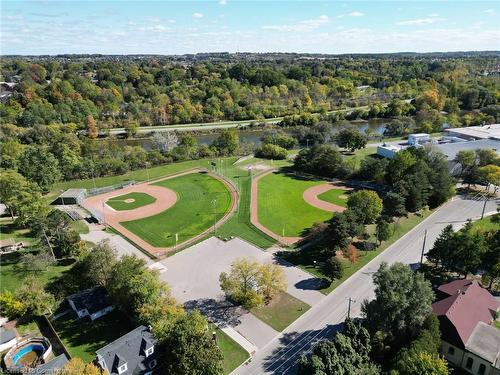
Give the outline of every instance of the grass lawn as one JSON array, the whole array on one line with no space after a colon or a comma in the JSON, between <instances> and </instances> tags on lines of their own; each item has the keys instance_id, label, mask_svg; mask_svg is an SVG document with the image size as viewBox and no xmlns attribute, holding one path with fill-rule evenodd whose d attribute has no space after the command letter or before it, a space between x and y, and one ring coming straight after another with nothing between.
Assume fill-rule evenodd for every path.
<instances>
[{"instance_id":1,"label":"grass lawn","mask_svg":"<svg viewBox=\"0 0 500 375\"><path fill-rule=\"evenodd\" d=\"M176 192L178 196L177 202L170 208L156 215L132 221L120 222L123 226L156 247L167 247L175 245L175 236L177 232L179 243L189 239L208 229L214 224L214 220L220 220L230 207L231 201L230 193L223 183L207 174L199 173L194 173L154 183L157 185L166 187ZM215 208L213 203L216 199Z\"/></svg>"},{"instance_id":2,"label":"grass lawn","mask_svg":"<svg viewBox=\"0 0 500 375\"><path fill-rule=\"evenodd\" d=\"M482 219L478 220L473 223L473 230L477 231L478 232L485 232L496 231L500 230L500 219L495 217L499 214L488 216Z\"/></svg>"},{"instance_id":3,"label":"grass lawn","mask_svg":"<svg viewBox=\"0 0 500 375\"><path fill-rule=\"evenodd\" d=\"M345 207L347 206L347 199L350 192L342 189L331 189L319 195L318 194L318 198L327 202L338 205L338 206Z\"/></svg>"},{"instance_id":4,"label":"grass lawn","mask_svg":"<svg viewBox=\"0 0 500 375\"><path fill-rule=\"evenodd\" d=\"M353 264L348 261L342 261L344 266L344 274L342 278L334 281L330 284L325 283L325 286L319 290L324 294L328 294L387 248L412 229L432 213L432 211L424 211L422 215L418 216L414 214L410 214L407 218L401 218L392 235L388 240L383 242L380 246L373 250L365 251L359 250L359 258L357 262ZM316 261L318 265L322 263L324 255L320 253L319 249L313 248L309 248L303 251L295 250L285 251L279 254L279 256L303 269L319 278L327 279L320 269L313 261ZM375 241L374 234L374 226L370 226L366 229L371 235L370 241Z\"/></svg>"},{"instance_id":5,"label":"grass lawn","mask_svg":"<svg viewBox=\"0 0 500 375\"><path fill-rule=\"evenodd\" d=\"M16 268L16 264L18 264L22 255L30 252L30 249L25 249L18 252L6 254L3 254L0 258L0 292L7 290L14 292L21 284L23 279L27 276L32 275L38 278L44 284L57 278L65 271L71 268L71 264L63 261L55 265L48 266L47 270L34 272L22 273Z\"/></svg>"},{"instance_id":6,"label":"grass lawn","mask_svg":"<svg viewBox=\"0 0 500 375\"><path fill-rule=\"evenodd\" d=\"M303 193L307 188L326 183L320 180L311 180L294 176L279 172L275 172L261 178L258 183L258 221L276 234L291 237L302 236L306 230L312 226L315 222L322 222L332 218L332 213L314 207L304 201L303 197Z\"/></svg>"},{"instance_id":7,"label":"grass lawn","mask_svg":"<svg viewBox=\"0 0 500 375\"><path fill-rule=\"evenodd\" d=\"M18 229L10 218L2 218L0 221L0 239L14 238L15 242L23 242L25 245L30 246L36 243L38 241L30 233L30 229Z\"/></svg>"},{"instance_id":8,"label":"grass lawn","mask_svg":"<svg viewBox=\"0 0 500 375\"><path fill-rule=\"evenodd\" d=\"M240 345L227 335L220 329L214 325L210 323L210 331L216 331L217 343L222 352L224 357L223 368L223 374L229 374L246 360L249 358L249 354Z\"/></svg>"},{"instance_id":9,"label":"grass lawn","mask_svg":"<svg viewBox=\"0 0 500 375\"><path fill-rule=\"evenodd\" d=\"M118 211L135 209L152 203L156 202L156 198L153 197L145 193L137 192L133 192L115 197L114 197L106 201L107 205ZM127 203L126 200L133 200Z\"/></svg>"},{"instance_id":10,"label":"grass lawn","mask_svg":"<svg viewBox=\"0 0 500 375\"><path fill-rule=\"evenodd\" d=\"M285 292L278 295L267 305L255 308L251 310L251 313L280 333L282 331L310 308L310 306Z\"/></svg>"},{"instance_id":11,"label":"grass lawn","mask_svg":"<svg viewBox=\"0 0 500 375\"><path fill-rule=\"evenodd\" d=\"M75 220L77 221L72 221L71 226L74 230L75 230L80 234L85 234L89 233L89 228L86 223L82 220Z\"/></svg>"},{"instance_id":12,"label":"grass lawn","mask_svg":"<svg viewBox=\"0 0 500 375\"><path fill-rule=\"evenodd\" d=\"M496 328L500 329L500 322L499 320L495 320L493 323Z\"/></svg>"},{"instance_id":13,"label":"grass lawn","mask_svg":"<svg viewBox=\"0 0 500 375\"><path fill-rule=\"evenodd\" d=\"M359 169L360 167L361 161L365 158L372 155L376 155L377 149L372 145L367 145L367 147L357 150L353 153L345 153L343 154L345 159L349 162L353 163L354 169Z\"/></svg>"},{"instance_id":14,"label":"grass lawn","mask_svg":"<svg viewBox=\"0 0 500 375\"><path fill-rule=\"evenodd\" d=\"M95 351L110 343L121 336L135 328L129 320L120 311L114 311L92 322L83 319L81 320L75 319L72 314L67 314L51 322L55 329L61 339L72 357L80 357L86 362L92 361L95 357Z\"/></svg>"}]
</instances>

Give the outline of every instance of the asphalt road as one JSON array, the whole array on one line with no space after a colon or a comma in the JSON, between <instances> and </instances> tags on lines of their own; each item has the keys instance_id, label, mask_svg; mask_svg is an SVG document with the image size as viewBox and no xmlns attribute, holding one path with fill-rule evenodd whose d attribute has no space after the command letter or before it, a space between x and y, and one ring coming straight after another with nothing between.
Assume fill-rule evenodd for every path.
<instances>
[{"instance_id":1,"label":"asphalt road","mask_svg":"<svg viewBox=\"0 0 500 375\"><path fill-rule=\"evenodd\" d=\"M446 225L451 224L456 228L462 227L468 218L478 218L481 214L484 202L458 197L444 205L368 264L351 277L319 303L312 308L279 335L258 351L249 363L238 368L232 374L295 374L297 361L303 353L307 353L317 341L332 336L346 318L349 298L353 299L351 311L351 316L359 316L361 303L364 299L370 299L374 297L374 287L372 281L372 275L379 267L382 262L392 263L401 262L416 267L420 260L425 230L427 230L426 251L430 248L441 231ZM486 212L495 211L499 200L487 202Z\"/></svg>"}]
</instances>

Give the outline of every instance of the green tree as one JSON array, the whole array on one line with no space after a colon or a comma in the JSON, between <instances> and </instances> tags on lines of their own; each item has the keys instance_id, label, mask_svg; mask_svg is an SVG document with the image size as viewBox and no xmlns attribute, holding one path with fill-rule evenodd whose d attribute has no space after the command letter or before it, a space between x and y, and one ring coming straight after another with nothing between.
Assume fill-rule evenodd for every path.
<instances>
[{"instance_id":1,"label":"green tree","mask_svg":"<svg viewBox=\"0 0 500 375\"><path fill-rule=\"evenodd\" d=\"M111 247L108 241L102 241L93 247L87 256L82 261L85 272L85 277L88 278L93 285L105 287L108 285L114 269L118 262L116 250Z\"/></svg>"},{"instance_id":2,"label":"green tree","mask_svg":"<svg viewBox=\"0 0 500 375\"><path fill-rule=\"evenodd\" d=\"M239 146L239 137L237 131L233 130L234 129L228 130L227 129L222 131L218 137L213 141L212 146L217 149L219 155L224 156L234 155Z\"/></svg>"},{"instance_id":3,"label":"green tree","mask_svg":"<svg viewBox=\"0 0 500 375\"><path fill-rule=\"evenodd\" d=\"M33 145L28 147L19 159L19 169L22 175L23 175L29 180L37 183L44 192L48 192L54 183L60 180L61 174L58 161L48 149L46 146Z\"/></svg>"},{"instance_id":4,"label":"green tree","mask_svg":"<svg viewBox=\"0 0 500 375\"><path fill-rule=\"evenodd\" d=\"M58 371L59 374L64 375L101 375L102 373L99 367L98 367L92 363L86 363L80 358L76 357L71 359L70 361L65 364L62 370Z\"/></svg>"},{"instance_id":5,"label":"green tree","mask_svg":"<svg viewBox=\"0 0 500 375\"><path fill-rule=\"evenodd\" d=\"M336 148L328 145L316 145L310 148L302 149L296 157L294 161L294 166L297 170L317 175L328 177L343 177L345 172L342 156Z\"/></svg>"},{"instance_id":6,"label":"green tree","mask_svg":"<svg viewBox=\"0 0 500 375\"><path fill-rule=\"evenodd\" d=\"M407 215L405 204L405 198L399 194L395 192L389 192L384 196L383 201L383 214L389 217L399 217Z\"/></svg>"},{"instance_id":7,"label":"green tree","mask_svg":"<svg viewBox=\"0 0 500 375\"><path fill-rule=\"evenodd\" d=\"M379 331L387 335L390 345L394 342L403 342L416 336L427 318L432 312L431 306L434 296L430 284L421 273L415 273L407 266L400 263L396 263L390 266L383 262L378 271L374 274L373 279L375 286L375 299L369 301L365 300L362 304L362 312L370 331L374 334Z\"/></svg>"},{"instance_id":8,"label":"green tree","mask_svg":"<svg viewBox=\"0 0 500 375\"><path fill-rule=\"evenodd\" d=\"M23 282L19 288L15 291L15 298L23 302L24 305L28 314L36 316L41 316L47 314L51 314L55 304L55 300L53 296L45 291L43 285L39 279L33 276L28 276Z\"/></svg>"},{"instance_id":9,"label":"green tree","mask_svg":"<svg viewBox=\"0 0 500 375\"><path fill-rule=\"evenodd\" d=\"M153 327L153 333L158 343L161 356L165 370L168 374L177 375L191 374L194 375L216 375L222 373L222 369L223 354L212 337L206 320L198 311L182 314L174 323L165 325L159 324Z\"/></svg>"},{"instance_id":10,"label":"green tree","mask_svg":"<svg viewBox=\"0 0 500 375\"><path fill-rule=\"evenodd\" d=\"M135 121L126 121L124 125L124 126L126 133L127 139L136 135L139 129L139 124Z\"/></svg>"},{"instance_id":11,"label":"green tree","mask_svg":"<svg viewBox=\"0 0 500 375\"><path fill-rule=\"evenodd\" d=\"M470 150L461 150L457 152L457 153L454 160L456 162L460 165L460 177L462 177L468 170L476 165L476 155L474 151Z\"/></svg>"},{"instance_id":12,"label":"green tree","mask_svg":"<svg viewBox=\"0 0 500 375\"><path fill-rule=\"evenodd\" d=\"M90 114L86 116L85 120L85 124L87 131L87 135L90 139L94 139L97 138L98 134L98 130L96 122L94 118L91 114Z\"/></svg>"},{"instance_id":13,"label":"green tree","mask_svg":"<svg viewBox=\"0 0 500 375\"><path fill-rule=\"evenodd\" d=\"M397 363L396 368L398 374L411 375L448 375L449 373L447 362L437 354L430 354L426 352L419 352L412 350L410 350L405 352Z\"/></svg>"},{"instance_id":14,"label":"green tree","mask_svg":"<svg viewBox=\"0 0 500 375\"><path fill-rule=\"evenodd\" d=\"M18 298L11 292L7 290L1 293L0 294L0 313L4 316L8 317L10 319L14 319L20 317L24 315L26 311L26 305Z\"/></svg>"},{"instance_id":15,"label":"green tree","mask_svg":"<svg viewBox=\"0 0 500 375\"><path fill-rule=\"evenodd\" d=\"M379 242L379 244L389 239L392 233L390 223L385 220L381 218L377 221L376 230L377 239Z\"/></svg>"},{"instance_id":16,"label":"green tree","mask_svg":"<svg viewBox=\"0 0 500 375\"><path fill-rule=\"evenodd\" d=\"M329 258L323 263L322 270L323 274L329 278L332 283L335 279L341 279L343 275L344 271L343 266L340 260L334 255Z\"/></svg>"},{"instance_id":17,"label":"green tree","mask_svg":"<svg viewBox=\"0 0 500 375\"><path fill-rule=\"evenodd\" d=\"M263 144L262 146L257 149L256 148L255 155L257 157L278 160L282 160L287 158L287 150L277 145L271 144Z\"/></svg>"},{"instance_id":18,"label":"green tree","mask_svg":"<svg viewBox=\"0 0 500 375\"><path fill-rule=\"evenodd\" d=\"M270 301L274 297L280 293L286 291L288 285L286 279L283 269L278 265L270 263L260 265L259 275L257 280L259 288L263 295L266 301Z\"/></svg>"},{"instance_id":19,"label":"green tree","mask_svg":"<svg viewBox=\"0 0 500 375\"><path fill-rule=\"evenodd\" d=\"M358 149L364 148L367 142L367 138L358 130L353 128L346 128L348 129L343 129L338 133L336 138L337 144L341 147L346 148L353 152Z\"/></svg>"},{"instance_id":20,"label":"green tree","mask_svg":"<svg viewBox=\"0 0 500 375\"><path fill-rule=\"evenodd\" d=\"M378 195L375 191L365 190L361 190L351 193L349 196L347 202L348 209L356 212L359 217L361 222L365 224L370 224L375 222L380 215L382 211L383 206L382 201Z\"/></svg>"}]
</instances>

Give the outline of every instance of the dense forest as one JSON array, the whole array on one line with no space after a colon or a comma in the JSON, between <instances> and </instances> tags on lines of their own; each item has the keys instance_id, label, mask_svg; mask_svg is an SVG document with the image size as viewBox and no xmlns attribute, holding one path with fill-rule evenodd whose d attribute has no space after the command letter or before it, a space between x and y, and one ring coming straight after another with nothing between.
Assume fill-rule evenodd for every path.
<instances>
[{"instance_id":1,"label":"dense forest","mask_svg":"<svg viewBox=\"0 0 500 375\"><path fill-rule=\"evenodd\" d=\"M263 137L263 143L273 143L256 151L259 155L276 159L286 157L286 150L299 144L312 146L333 141L332 126L347 126L344 120L386 117L391 120L386 127L385 136L401 136L413 131L438 132L446 126L464 126L500 122L500 64L499 53L413 54L342 56L277 54L209 54L178 56L95 56L5 57L1 64L0 128L2 140L0 144L0 168L18 172L47 192L53 183L62 179L87 178L125 173L129 170L180 160L248 153L254 151L251 145L240 143L235 132L225 131L210 145L198 145L195 138L190 134L153 133L153 149L147 152L141 147L114 145L94 139L106 136L108 129L124 126L129 136L135 135L138 126L151 126L183 123L249 119L256 120L278 116L284 117ZM362 148L365 135L355 134ZM337 109L357 107L343 112L331 112Z\"/></svg>"},{"instance_id":2,"label":"dense forest","mask_svg":"<svg viewBox=\"0 0 500 375\"><path fill-rule=\"evenodd\" d=\"M8 92L0 106L1 122L26 127L56 123L75 124L80 129L89 128L87 118L91 116L99 130L125 125L131 121L142 126L227 120L257 119L304 113L323 113L340 108L370 105L369 109L356 113L354 117L417 115L420 110L435 110L455 115L449 121L453 124L498 121L498 108L488 107L498 104L500 90L499 63L498 54L439 55L398 55L321 57L294 55L251 55L244 59L237 55L229 55L170 57L137 57L123 56L92 58L83 56L35 57L7 57L2 60L1 79ZM476 111L467 118L458 117L462 111ZM405 106L403 99L415 99ZM381 103L391 103L386 111ZM427 116L433 121L437 114Z\"/></svg>"}]
</instances>

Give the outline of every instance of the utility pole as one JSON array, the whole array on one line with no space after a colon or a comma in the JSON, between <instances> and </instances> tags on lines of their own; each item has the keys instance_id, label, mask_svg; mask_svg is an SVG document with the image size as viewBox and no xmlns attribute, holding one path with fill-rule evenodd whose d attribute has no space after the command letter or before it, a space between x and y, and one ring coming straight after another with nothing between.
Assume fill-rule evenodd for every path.
<instances>
[{"instance_id":1,"label":"utility pole","mask_svg":"<svg viewBox=\"0 0 500 375\"><path fill-rule=\"evenodd\" d=\"M424 238L422 247L420 263L420 266L422 266L423 262L423 260L425 248L427 233L427 229L425 229Z\"/></svg>"},{"instance_id":2,"label":"utility pole","mask_svg":"<svg viewBox=\"0 0 500 375\"><path fill-rule=\"evenodd\" d=\"M355 303L357 301L353 300L350 296L348 299L348 306L347 319L350 319L351 307L351 303Z\"/></svg>"},{"instance_id":3,"label":"utility pole","mask_svg":"<svg viewBox=\"0 0 500 375\"><path fill-rule=\"evenodd\" d=\"M48 245L52 255L54 261L56 260L54 252L51 244L47 236L44 228L41 230L43 230L43 234L47 243L47 245Z\"/></svg>"},{"instance_id":4,"label":"utility pole","mask_svg":"<svg viewBox=\"0 0 500 375\"><path fill-rule=\"evenodd\" d=\"M485 199L482 210L481 219L483 219L487 203L489 199L489 183L488 185L488 191L485 195Z\"/></svg>"}]
</instances>

